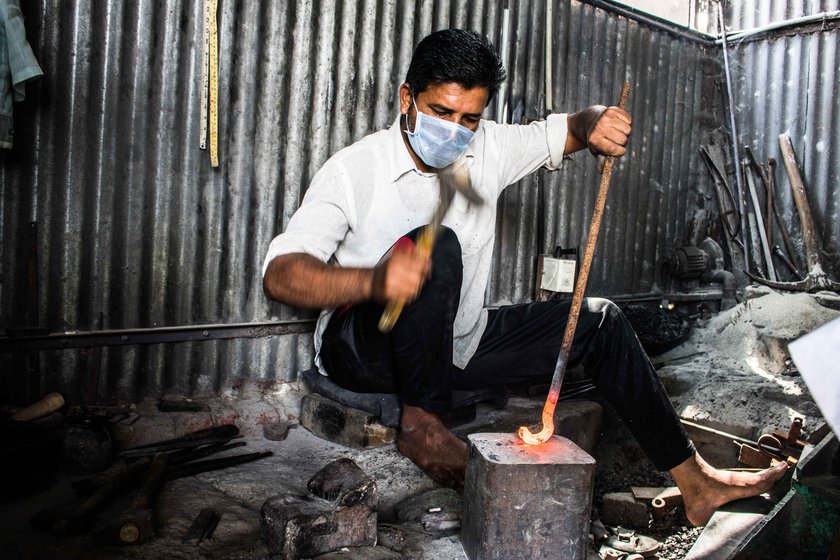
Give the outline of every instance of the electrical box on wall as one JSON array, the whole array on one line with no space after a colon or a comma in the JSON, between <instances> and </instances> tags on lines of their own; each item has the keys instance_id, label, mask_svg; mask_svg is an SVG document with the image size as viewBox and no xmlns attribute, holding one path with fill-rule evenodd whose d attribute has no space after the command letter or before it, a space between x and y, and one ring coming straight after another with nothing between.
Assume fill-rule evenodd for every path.
<instances>
[{"instance_id":1,"label":"electrical box on wall","mask_svg":"<svg viewBox=\"0 0 840 560\"><path fill-rule=\"evenodd\" d=\"M573 293L577 276L578 264L577 260L578 252L576 248L567 249L557 246L552 255L546 254L538 255L535 291L535 301L542 301L550 299L553 294L569 294Z\"/></svg>"}]
</instances>

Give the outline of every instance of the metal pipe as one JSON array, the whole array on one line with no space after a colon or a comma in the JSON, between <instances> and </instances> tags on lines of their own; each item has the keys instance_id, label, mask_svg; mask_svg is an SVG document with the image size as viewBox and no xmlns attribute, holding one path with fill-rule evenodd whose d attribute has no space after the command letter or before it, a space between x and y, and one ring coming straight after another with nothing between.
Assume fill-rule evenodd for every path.
<instances>
[{"instance_id":1,"label":"metal pipe","mask_svg":"<svg viewBox=\"0 0 840 560\"><path fill-rule=\"evenodd\" d=\"M504 8L502 18L501 42L500 47L500 55L504 66L506 70L508 69L510 44L510 8ZM508 79L501 84L498 94L496 109L495 121L499 123L506 123L508 110L507 98L508 88Z\"/></svg>"},{"instance_id":2,"label":"metal pipe","mask_svg":"<svg viewBox=\"0 0 840 560\"><path fill-rule=\"evenodd\" d=\"M553 88L552 56L553 44L553 0L546 0L545 44L545 106L548 113L553 112L553 98L552 94Z\"/></svg>"},{"instance_id":3,"label":"metal pipe","mask_svg":"<svg viewBox=\"0 0 840 560\"><path fill-rule=\"evenodd\" d=\"M750 245L747 238L746 215L744 205L744 191L740 158L738 148L738 137L735 116L735 108L728 52L728 44L726 37L722 4L718 3L718 14L719 24L723 41L723 54L729 111L731 134L731 142L733 163L735 167L736 189L737 199L741 221L741 238L744 256L745 269L750 272L750 255L747 249Z\"/></svg>"},{"instance_id":4,"label":"metal pipe","mask_svg":"<svg viewBox=\"0 0 840 560\"><path fill-rule=\"evenodd\" d=\"M92 347L99 347L183 342L243 338L257 338L314 332L315 320L288 320L284 321L254 323L196 325L169 327L92 331L79 331L33 335L0 337L0 353L27 351L35 351Z\"/></svg>"},{"instance_id":5,"label":"metal pipe","mask_svg":"<svg viewBox=\"0 0 840 560\"><path fill-rule=\"evenodd\" d=\"M797 27L818 22L825 22L840 19L840 10L828 12L822 12L806 16L775 22L762 26L748 29L729 34L721 33L721 37L715 41L715 44L720 45L725 41L739 40L751 36L774 30L788 28Z\"/></svg>"}]
</instances>

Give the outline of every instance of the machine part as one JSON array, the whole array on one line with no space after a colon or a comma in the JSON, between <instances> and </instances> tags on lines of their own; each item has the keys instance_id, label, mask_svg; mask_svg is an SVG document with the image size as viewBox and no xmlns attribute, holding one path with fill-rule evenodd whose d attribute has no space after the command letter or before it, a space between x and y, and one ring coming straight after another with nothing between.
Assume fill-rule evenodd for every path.
<instances>
[{"instance_id":1,"label":"machine part","mask_svg":"<svg viewBox=\"0 0 840 560\"><path fill-rule=\"evenodd\" d=\"M549 393L542 414L542 429L536 434L532 432L528 426L521 426L518 431L520 438L528 444L534 445L543 443L549 439L554 432L553 415L559 395L584 295L585 290L599 232L615 158L608 157L601 178L583 260L576 285L560 351L553 376ZM629 82L625 82L620 95L619 108L625 110L630 87Z\"/></svg>"},{"instance_id":2,"label":"machine part","mask_svg":"<svg viewBox=\"0 0 840 560\"><path fill-rule=\"evenodd\" d=\"M417 242L416 251L427 256L431 255L441 224L457 191L466 197L470 204L482 205L484 200L472 189L466 158L461 158L438 173L440 189L440 200L437 208L430 222L421 232ZM392 301L387 304L378 324L379 331L386 334L392 330L401 313L405 302L399 301Z\"/></svg>"},{"instance_id":3,"label":"machine part","mask_svg":"<svg viewBox=\"0 0 840 560\"><path fill-rule=\"evenodd\" d=\"M709 256L702 250L697 247L689 246L676 248L667 261L668 268L671 275L680 278L696 278L701 276L711 268Z\"/></svg>"}]
</instances>

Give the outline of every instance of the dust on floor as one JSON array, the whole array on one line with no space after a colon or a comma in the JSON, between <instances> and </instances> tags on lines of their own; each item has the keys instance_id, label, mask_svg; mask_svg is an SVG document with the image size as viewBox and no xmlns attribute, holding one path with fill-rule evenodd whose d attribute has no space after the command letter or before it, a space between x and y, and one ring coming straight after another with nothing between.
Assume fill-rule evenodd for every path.
<instances>
[{"instance_id":1,"label":"dust on floor","mask_svg":"<svg viewBox=\"0 0 840 560\"><path fill-rule=\"evenodd\" d=\"M402 501L437 487L391 445L361 452L327 442L298 427L282 442L267 441L252 430L247 437L247 451L273 450L274 455L258 462L169 482L160 497L158 535L149 543L134 547L118 547L105 543L96 532L108 523L107 515L99 517L92 533L76 537L61 537L31 528L28 520L37 511L73 498L69 476L63 474L49 492L0 506L0 547L7 558L48 558L123 559L168 557L185 559L264 558L269 554L260 536L260 507L267 497L282 494L306 494L306 482L317 471L335 458L350 457L377 482L381 498L379 518L382 527L399 530L408 543L404 557L436 559L465 558L457 531L426 535L418 524L396 520L395 507ZM654 360L680 414L693 420L750 428L757 434L788 426L793 415L804 416L806 433L820 421L819 412L800 377L785 359L785 343L840 315L838 311L825 307L815 297L803 294L785 295L769 293L697 324L691 337L685 343ZM630 486L660 486L673 484L667 474L658 472L615 421L608 422L593 453L597 460L595 506L604 492L628 490ZM689 527L679 510L651 525L646 533L665 543L658 557L666 560L682 558L701 530ZM212 538L193 547L180 542L197 512L206 507L215 508L222 518ZM341 559L371 558L348 551ZM110 513L118 511L128 504L124 501L111 505ZM542 405L538 398L533 400L534 411ZM296 396L285 394L284 402Z\"/></svg>"}]
</instances>

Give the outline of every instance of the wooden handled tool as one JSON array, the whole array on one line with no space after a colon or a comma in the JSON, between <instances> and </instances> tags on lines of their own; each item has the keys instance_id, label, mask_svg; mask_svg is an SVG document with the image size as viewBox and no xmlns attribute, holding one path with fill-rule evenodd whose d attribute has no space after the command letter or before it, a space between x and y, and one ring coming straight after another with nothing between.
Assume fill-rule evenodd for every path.
<instances>
[{"instance_id":1,"label":"wooden handled tool","mask_svg":"<svg viewBox=\"0 0 840 560\"><path fill-rule=\"evenodd\" d=\"M616 157L607 157L601 178L593 216L589 232L583 260L573 295L572 303L561 347L549 392L542 414L542 428L536 435L526 426L519 427L518 433L521 439L526 443L534 445L544 443L554 434L554 423L553 418L580 312L604 210L610 179ZM630 86L629 82L624 82L619 103L619 109L625 110Z\"/></svg>"},{"instance_id":2,"label":"wooden handled tool","mask_svg":"<svg viewBox=\"0 0 840 560\"><path fill-rule=\"evenodd\" d=\"M61 408L66 403L60 393L54 392L46 395L39 400L18 411L9 418L15 421L29 421L44 417Z\"/></svg>"},{"instance_id":3,"label":"wooden handled tool","mask_svg":"<svg viewBox=\"0 0 840 560\"><path fill-rule=\"evenodd\" d=\"M417 241L416 251L427 258L431 255L440 226L450 206L456 191L462 193L471 203L482 204L483 200L471 187L468 167L465 159L462 158L439 172L440 200L437 208L430 222L421 232ZM378 324L379 331L386 334L392 330L403 309L405 301L392 301L387 304Z\"/></svg>"}]
</instances>

